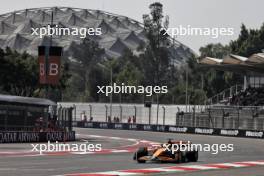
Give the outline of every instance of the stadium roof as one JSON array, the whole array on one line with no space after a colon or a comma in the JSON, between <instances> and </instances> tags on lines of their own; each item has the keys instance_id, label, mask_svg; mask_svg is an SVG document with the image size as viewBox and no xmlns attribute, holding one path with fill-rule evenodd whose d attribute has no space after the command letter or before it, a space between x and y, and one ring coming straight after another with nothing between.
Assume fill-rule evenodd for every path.
<instances>
[{"instance_id":1,"label":"stadium roof","mask_svg":"<svg viewBox=\"0 0 264 176\"><path fill-rule=\"evenodd\" d=\"M238 55L230 54L221 59L218 58L206 57L199 60L199 64L203 67L207 67L214 68L218 70L235 72L245 74L249 72L264 73L264 53L256 53L247 58L247 57L240 56Z\"/></svg>"},{"instance_id":2,"label":"stadium roof","mask_svg":"<svg viewBox=\"0 0 264 176\"><path fill-rule=\"evenodd\" d=\"M219 59L210 57L207 57L203 58L200 62L201 64L212 65L217 65L222 63L222 59Z\"/></svg>"},{"instance_id":3,"label":"stadium roof","mask_svg":"<svg viewBox=\"0 0 264 176\"><path fill-rule=\"evenodd\" d=\"M99 36L93 35L88 36L89 38L98 42L100 47L105 49L106 57L118 57L122 55L124 49L128 48L136 54L138 53L137 48L143 43L148 42L144 30L143 24L133 19L123 16L99 10L64 7L45 7L41 8L35 8L20 10L0 15L0 47L2 48L9 47L16 50L21 53L25 51L33 55L37 55L37 49L39 45L44 45L51 39L47 36L41 38L38 36L31 35L31 28L39 28L51 23L51 15L53 11L54 20L53 24L57 25L61 28L96 28L98 27L102 29L102 35ZM174 49L171 51L170 56L179 63L184 63L187 59L193 55L197 55L192 50L178 41L175 40L170 42ZM81 41L80 36L53 36L53 46L60 46L64 47L64 55L70 55L74 52L71 46L74 41L78 45Z\"/></svg>"},{"instance_id":4,"label":"stadium roof","mask_svg":"<svg viewBox=\"0 0 264 176\"><path fill-rule=\"evenodd\" d=\"M0 94L0 103L5 103L9 104L8 103L24 105L42 106L55 106L56 104L56 103L50 100L41 98L26 97L18 96L6 95Z\"/></svg>"},{"instance_id":5,"label":"stadium roof","mask_svg":"<svg viewBox=\"0 0 264 176\"><path fill-rule=\"evenodd\" d=\"M253 55L249 57L247 62L254 64L264 64L264 53L256 53L258 54L253 54Z\"/></svg>"}]
</instances>

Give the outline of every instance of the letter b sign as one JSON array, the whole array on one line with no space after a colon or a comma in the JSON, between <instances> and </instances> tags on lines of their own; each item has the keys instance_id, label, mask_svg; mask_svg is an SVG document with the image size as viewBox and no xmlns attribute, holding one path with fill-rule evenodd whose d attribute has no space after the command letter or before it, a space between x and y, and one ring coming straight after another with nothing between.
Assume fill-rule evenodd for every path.
<instances>
[{"instance_id":1,"label":"letter b sign","mask_svg":"<svg viewBox=\"0 0 264 176\"><path fill-rule=\"evenodd\" d=\"M57 76L59 73L59 67L57 63L51 63L49 66L49 75L52 76Z\"/></svg>"},{"instance_id":2,"label":"letter b sign","mask_svg":"<svg viewBox=\"0 0 264 176\"><path fill-rule=\"evenodd\" d=\"M60 71L60 60L62 49L61 47L50 47L48 51L49 51L47 56L47 48L44 46L39 46L39 75L40 83L43 84L59 85Z\"/></svg>"}]
</instances>

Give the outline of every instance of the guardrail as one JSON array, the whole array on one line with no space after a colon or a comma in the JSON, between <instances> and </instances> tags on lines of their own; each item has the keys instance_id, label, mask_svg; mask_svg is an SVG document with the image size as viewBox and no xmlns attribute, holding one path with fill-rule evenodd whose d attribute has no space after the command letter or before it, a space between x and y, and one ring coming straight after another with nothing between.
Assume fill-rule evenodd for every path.
<instances>
[{"instance_id":1,"label":"guardrail","mask_svg":"<svg viewBox=\"0 0 264 176\"><path fill-rule=\"evenodd\" d=\"M215 95L209 98L208 99L206 102L207 104L211 105L215 104L228 103L230 99L233 95L237 95L238 93L239 92L244 90L244 89L243 85L235 85L231 87L226 89Z\"/></svg>"},{"instance_id":2,"label":"guardrail","mask_svg":"<svg viewBox=\"0 0 264 176\"><path fill-rule=\"evenodd\" d=\"M139 124L117 123L95 122L73 122L73 126L77 127L86 128L94 128L107 129L128 130L148 131L163 132L180 133L193 134L214 135L222 136L239 137L257 138L262 139L264 138L263 131L250 130L232 129L207 128L199 127L176 126L170 125L157 125Z\"/></svg>"}]
</instances>

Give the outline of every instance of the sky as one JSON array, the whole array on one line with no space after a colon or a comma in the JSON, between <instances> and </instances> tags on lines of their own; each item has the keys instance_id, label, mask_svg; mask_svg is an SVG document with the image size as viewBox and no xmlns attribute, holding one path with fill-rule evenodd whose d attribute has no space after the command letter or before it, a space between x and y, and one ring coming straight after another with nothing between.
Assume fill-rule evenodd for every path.
<instances>
[{"instance_id":1,"label":"sky","mask_svg":"<svg viewBox=\"0 0 264 176\"><path fill-rule=\"evenodd\" d=\"M59 6L72 7L102 10L126 16L142 22L142 15L150 12L149 11L148 6L153 2L162 2L163 6L164 15L169 15L170 23L169 27L179 27L179 25L185 26L189 25L192 27L198 27L202 28L207 27L211 28L215 27L234 28L234 35L230 36L221 36L217 38L213 38L210 36L178 36L176 39L191 48L197 53L199 53L199 48L210 43L217 43L228 44L232 40L236 39L239 33L241 24L244 23L249 28L259 28L264 21L264 15L263 10L264 4L264 0L0 0L1 4L0 9L0 14L28 8Z\"/></svg>"}]
</instances>

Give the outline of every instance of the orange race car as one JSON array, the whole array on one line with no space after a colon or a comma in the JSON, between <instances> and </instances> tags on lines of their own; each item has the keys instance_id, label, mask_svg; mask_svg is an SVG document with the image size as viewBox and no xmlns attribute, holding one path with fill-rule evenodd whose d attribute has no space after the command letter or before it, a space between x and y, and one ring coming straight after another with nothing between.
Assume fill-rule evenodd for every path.
<instances>
[{"instance_id":1,"label":"orange race car","mask_svg":"<svg viewBox=\"0 0 264 176\"><path fill-rule=\"evenodd\" d=\"M141 147L135 152L134 157L133 159L137 161L139 163L145 163L146 161L157 162L172 162L176 163L189 162L197 162L198 160L198 152L196 149L192 149L191 147L192 143L183 141L173 141L169 140L167 143L163 144L160 146L153 148ZM187 146L189 146L188 150L183 150L181 150L180 146L184 146L185 148L186 149Z\"/></svg>"}]
</instances>

